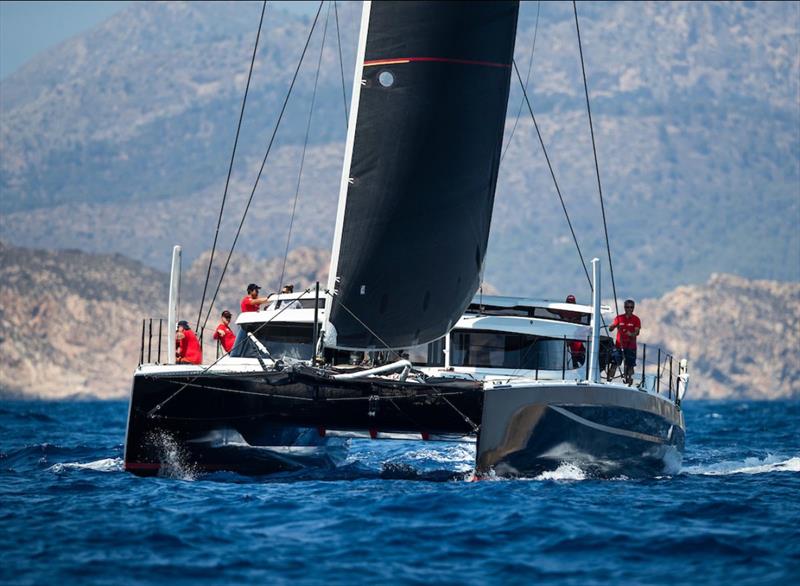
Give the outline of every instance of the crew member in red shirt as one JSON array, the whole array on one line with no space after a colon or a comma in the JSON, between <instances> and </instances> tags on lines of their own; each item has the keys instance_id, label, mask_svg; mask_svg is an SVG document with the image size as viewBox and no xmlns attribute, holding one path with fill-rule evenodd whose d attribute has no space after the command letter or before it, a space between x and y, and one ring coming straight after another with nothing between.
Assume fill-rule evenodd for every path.
<instances>
[{"instance_id":1,"label":"crew member in red shirt","mask_svg":"<svg viewBox=\"0 0 800 586\"><path fill-rule=\"evenodd\" d=\"M176 340L177 338L178 348L176 354L177 363L182 364L202 364L202 353L198 339L190 327L187 321L181 319L178 323Z\"/></svg>"},{"instance_id":2,"label":"crew member in red shirt","mask_svg":"<svg viewBox=\"0 0 800 586\"><path fill-rule=\"evenodd\" d=\"M636 363L636 353L637 349L636 340L641 328L641 323L639 317L633 314L635 304L633 300L627 299L624 303L624 307L625 313L616 316L609 328L610 332L617 328L616 347L622 350L624 357L624 374L623 378L624 382L630 386L633 382L633 374ZM608 380L613 379L617 364L612 360L609 366L608 376Z\"/></svg>"},{"instance_id":3,"label":"crew member in red shirt","mask_svg":"<svg viewBox=\"0 0 800 586\"><path fill-rule=\"evenodd\" d=\"M247 286L247 295L241 300L241 312L247 312L258 311L261 305L267 302L270 296L262 297L258 296L260 289L260 287L252 283Z\"/></svg>"},{"instance_id":4,"label":"crew member in red shirt","mask_svg":"<svg viewBox=\"0 0 800 586\"><path fill-rule=\"evenodd\" d=\"M570 340L568 344L569 349L572 360L572 368L578 368L585 363L586 355L586 351L584 343L578 340ZM580 323L580 313L569 311L561 311L561 316L568 321L578 323ZM571 294L566 297L565 303L576 304L576 299L574 295Z\"/></svg>"},{"instance_id":5,"label":"crew member in red shirt","mask_svg":"<svg viewBox=\"0 0 800 586\"><path fill-rule=\"evenodd\" d=\"M232 316L229 310L224 310L221 315L221 322L217 327L213 335L214 339L219 341L223 348L225 353L229 353L232 349L234 345L236 336L235 335L229 326Z\"/></svg>"}]
</instances>

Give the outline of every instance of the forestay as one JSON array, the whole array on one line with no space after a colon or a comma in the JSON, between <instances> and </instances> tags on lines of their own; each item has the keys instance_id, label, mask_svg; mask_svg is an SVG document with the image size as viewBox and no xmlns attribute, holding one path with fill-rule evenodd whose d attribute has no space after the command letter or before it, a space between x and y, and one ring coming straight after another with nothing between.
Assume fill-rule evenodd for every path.
<instances>
[{"instance_id":1,"label":"forestay","mask_svg":"<svg viewBox=\"0 0 800 586\"><path fill-rule=\"evenodd\" d=\"M337 291L326 326L325 346L354 349L405 348L439 338L449 330L466 309L479 285L488 239L505 120L519 2L365 2L350 117L357 122L349 128L328 289Z\"/></svg>"}]
</instances>

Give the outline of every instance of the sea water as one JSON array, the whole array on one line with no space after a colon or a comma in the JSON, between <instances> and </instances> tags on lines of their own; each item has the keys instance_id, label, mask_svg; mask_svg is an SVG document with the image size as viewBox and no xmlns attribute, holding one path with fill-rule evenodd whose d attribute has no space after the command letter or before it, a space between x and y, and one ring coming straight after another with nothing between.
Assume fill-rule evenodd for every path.
<instances>
[{"instance_id":1,"label":"sea water","mask_svg":"<svg viewBox=\"0 0 800 586\"><path fill-rule=\"evenodd\" d=\"M687 448L681 473L647 480L594 480L570 464L534 479L469 481L474 454L473 445L353 440L347 461L338 469L252 478L229 474L198 475L189 462L173 462L167 477L140 478L123 471L122 460L127 404L119 402L0 402L0 583L7 584L327 584L393 583L416 584L800 584L800 404L796 402L686 402Z\"/></svg>"}]
</instances>

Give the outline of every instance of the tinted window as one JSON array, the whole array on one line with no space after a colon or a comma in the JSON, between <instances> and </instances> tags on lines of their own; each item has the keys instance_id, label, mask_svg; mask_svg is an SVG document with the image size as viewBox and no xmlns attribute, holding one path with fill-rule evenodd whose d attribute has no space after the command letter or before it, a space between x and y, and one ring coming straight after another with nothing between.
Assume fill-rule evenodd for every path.
<instances>
[{"instance_id":1,"label":"tinted window","mask_svg":"<svg viewBox=\"0 0 800 586\"><path fill-rule=\"evenodd\" d=\"M461 366L491 368L541 370L556 370L577 368L584 364L586 344L572 340L566 340L511 333L455 330L452 334L451 353L451 366Z\"/></svg>"},{"instance_id":2,"label":"tinted window","mask_svg":"<svg viewBox=\"0 0 800 586\"><path fill-rule=\"evenodd\" d=\"M519 306L511 307L501 307L497 306L472 304L468 309L468 313L478 313L484 315L525 317L531 317L589 325L591 318L590 314L575 311L551 309L540 307L523 307Z\"/></svg>"},{"instance_id":3,"label":"tinted window","mask_svg":"<svg viewBox=\"0 0 800 586\"><path fill-rule=\"evenodd\" d=\"M246 331L253 331L256 337L268 350L273 358L289 358L307 360L311 359L313 350L312 340L312 324L286 324L274 325L252 324L244 326L240 331L231 355L235 357L248 357L253 358L257 357L257 350L253 344L246 335Z\"/></svg>"},{"instance_id":4,"label":"tinted window","mask_svg":"<svg viewBox=\"0 0 800 586\"><path fill-rule=\"evenodd\" d=\"M279 309L288 305L292 305L291 309L315 309L315 299L311 299L287 299L277 300L274 304L275 306L271 309ZM318 309L325 309L325 298L319 298Z\"/></svg>"},{"instance_id":5,"label":"tinted window","mask_svg":"<svg viewBox=\"0 0 800 586\"><path fill-rule=\"evenodd\" d=\"M414 365L425 366L444 366L444 337L431 343L413 347L408 350L409 359Z\"/></svg>"}]
</instances>

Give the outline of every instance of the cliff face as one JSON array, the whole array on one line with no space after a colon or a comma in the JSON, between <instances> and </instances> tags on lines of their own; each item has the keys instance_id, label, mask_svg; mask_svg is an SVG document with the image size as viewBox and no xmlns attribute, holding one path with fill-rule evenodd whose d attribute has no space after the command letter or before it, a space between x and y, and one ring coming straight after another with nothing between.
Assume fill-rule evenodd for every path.
<instances>
[{"instance_id":1,"label":"cliff face","mask_svg":"<svg viewBox=\"0 0 800 586\"><path fill-rule=\"evenodd\" d=\"M705 285L678 287L657 300L644 300L636 311L643 318L642 342L668 348L675 356L688 358L691 377L688 397L697 398L752 398L757 399L800 398L800 284L760 280L749 280L732 275L714 274Z\"/></svg>"},{"instance_id":2,"label":"cliff face","mask_svg":"<svg viewBox=\"0 0 800 586\"><path fill-rule=\"evenodd\" d=\"M28 397L61 398L76 396L124 399L129 391L131 375L138 363L142 318L165 316L169 276L119 255L96 255L73 251L54 252L11 247L0 242L0 390ZM749 280L729 275L714 275L704 286L680 286L659 299L641 301L636 311L644 321L641 342L661 346L679 357L689 357L692 377L688 398L799 398L800 390L800 284ZM210 331L223 308L238 314L239 302L249 281L263 285L264 293L277 290L283 265L282 260L259 261L235 254L207 326ZM292 251L287 260L283 283L294 283L296 292L311 286L318 280L325 284L329 255L324 251L304 248ZM208 259L208 252L183 272L181 318L194 323ZM205 337L206 359L212 358L214 345L208 332ZM219 271L213 271L206 305L213 295ZM224 253L214 263L222 265Z\"/></svg>"},{"instance_id":3,"label":"cliff face","mask_svg":"<svg viewBox=\"0 0 800 586\"><path fill-rule=\"evenodd\" d=\"M132 374L138 363L143 319L165 317L168 297L168 275L119 255L96 255L73 251L46 251L12 247L0 242L0 393L54 399L72 397L124 398L129 392ZM223 308L228 308L236 315L247 284L254 281L264 286L266 294L281 276L282 260L256 261L244 256L234 255L231 266L209 320L205 338L206 358L213 356L214 343L210 331L215 325ZM325 281L329 255L318 250L298 249L289 254L284 282L296 284L297 289L311 286L315 280ZM181 319L187 319L194 326L208 258L208 252L184 272L182 279ZM207 304L213 295L219 270L212 273ZM155 320L152 352L155 357L157 324ZM162 356L166 356L166 333L164 329Z\"/></svg>"},{"instance_id":4,"label":"cliff face","mask_svg":"<svg viewBox=\"0 0 800 586\"><path fill-rule=\"evenodd\" d=\"M130 375L137 364L142 318L149 315L166 300L168 282L164 275L119 255L106 256L70 251L51 252L11 247L0 243L0 388L32 397L62 398L72 396L123 397L130 387Z\"/></svg>"}]
</instances>

